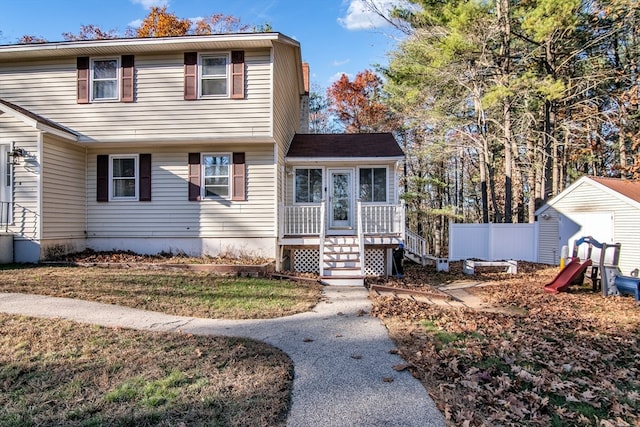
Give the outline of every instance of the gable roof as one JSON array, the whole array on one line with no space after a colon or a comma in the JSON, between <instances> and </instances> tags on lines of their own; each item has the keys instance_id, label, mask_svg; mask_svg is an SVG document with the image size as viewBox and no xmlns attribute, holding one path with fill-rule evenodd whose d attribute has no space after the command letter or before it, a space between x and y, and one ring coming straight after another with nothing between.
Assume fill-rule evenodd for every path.
<instances>
[{"instance_id":1,"label":"gable roof","mask_svg":"<svg viewBox=\"0 0 640 427\"><path fill-rule=\"evenodd\" d=\"M357 134L295 134L287 154L287 158L327 159L332 158L395 158L399 159L404 158L404 153L391 133L361 133Z\"/></svg>"},{"instance_id":2,"label":"gable roof","mask_svg":"<svg viewBox=\"0 0 640 427\"><path fill-rule=\"evenodd\" d=\"M636 202L640 203L640 181L636 181L624 180L615 178L599 177L588 177L592 180Z\"/></svg>"},{"instance_id":3,"label":"gable roof","mask_svg":"<svg viewBox=\"0 0 640 427\"><path fill-rule=\"evenodd\" d=\"M535 215L539 215L572 192L578 186L586 182L621 200L626 203L634 206L640 209L640 181L625 180L618 178L603 177L587 176L583 176L559 194L535 211Z\"/></svg>"},{"instance_id":4,"label":"gable roof","mask_svg":"<svg viewBox=\"0 0 640 427\"><path fill-rule=\"evenodd\" d=\"M3 99L0 99L0 114L6 113L29 126L41 131L51 133L73 141L77 141L79 134L55 122L45 118L26 109Z\"/></svg>"}]
</instances>

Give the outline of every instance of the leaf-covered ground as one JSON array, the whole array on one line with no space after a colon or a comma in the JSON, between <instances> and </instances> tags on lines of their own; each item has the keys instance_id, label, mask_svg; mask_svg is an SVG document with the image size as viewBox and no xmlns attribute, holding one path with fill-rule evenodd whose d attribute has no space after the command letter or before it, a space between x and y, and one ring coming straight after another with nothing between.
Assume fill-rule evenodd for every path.
<instances>
[{"instance_id":1,"label":"leaf-covered ground","mask_svg":"<svg viewBox=\"0 0 640 427\"><path fill-rule=\"evenodd\" d=\"M640 331L640 309L631 297L604 297L592 291L590 282L556 295L545 293L543 288L559 270L553 267L519 263L519 274L481 273L471 278L485 285L473 288L473 292L488 302L499 306L521 308L522 314L489 313L466 309L452 309L405 299L379 297L374 300L373 314L384 320L403 357L408 361L414 374L424 382L450 425L491 426L548 425L640 426L640 346L637 341ZM391 285L413 288L422 288L469 278L460 274L459 266L452 265L452 273L437 273L431 269L414 266L407 268L405 279L396 281Z\"/></svg>"}]
</instances>

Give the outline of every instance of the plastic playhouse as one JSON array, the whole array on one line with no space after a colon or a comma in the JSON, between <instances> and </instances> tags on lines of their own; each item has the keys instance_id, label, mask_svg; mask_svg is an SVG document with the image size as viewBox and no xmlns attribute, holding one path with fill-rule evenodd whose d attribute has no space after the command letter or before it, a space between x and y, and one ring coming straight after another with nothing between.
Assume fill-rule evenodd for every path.
<instances>
[{"instance_id":1,"label":"plastic playhouse","mask_svg":"<svg viewBox=\"0 0 640 427\"><path fill-rule=\"evenodd\" d=\"M624 295L633 295L637 304L640 304L640 277L623 276L618 266L621 245L619 243L613 244L601 243L589 235L575 241L571 259L552 281L545 285L544 291L551 293L555 293L564 291L573 284L582 284L585 277L590 279L594 291L601 290L603 296Z\"/></svg>"}]
</instances>

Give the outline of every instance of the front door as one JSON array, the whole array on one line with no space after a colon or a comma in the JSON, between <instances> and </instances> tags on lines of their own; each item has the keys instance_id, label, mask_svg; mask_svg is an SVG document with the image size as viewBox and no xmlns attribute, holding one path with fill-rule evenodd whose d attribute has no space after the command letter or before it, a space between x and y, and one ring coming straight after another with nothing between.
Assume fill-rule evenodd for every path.
<instances>
[{"instance_id":1,"label":"front door","mask_svg":"<svg viewBox=\"0 0 640 427\"><path fill-rule=\"evenodd\" d=\"M347 169L335 169L329 171L329 184L330 188L329 195L329 228L335 232L350 230L354 229L353 206L353 180L354 174L353 170Z\"/></svg>"}]
</instances>

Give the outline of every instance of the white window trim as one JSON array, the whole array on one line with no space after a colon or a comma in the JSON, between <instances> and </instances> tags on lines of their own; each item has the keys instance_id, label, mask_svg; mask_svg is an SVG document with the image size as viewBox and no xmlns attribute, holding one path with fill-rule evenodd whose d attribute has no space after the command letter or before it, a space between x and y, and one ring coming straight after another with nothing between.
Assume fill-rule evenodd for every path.
<instances>
[{"instance_id":1,"label":"white window trim","mask_svg":"<svg viewBox=\"0 0 640 427\"><path fill-rule=\"evenodd\" d=\"M232 172L233 166L233 156L231 152L210 152L208 153L201 153L201 157L200 161L201 167L201 180L200 184L201 194L201 198L204 200L231 200L233 192L233 186ZM206 168L206 165L204 161L205 156L209 156L218 157L225 156L229 159L227 176L228 182L228 196L221 196L217 195L209 196L206 195L206 186L205 188L206 176L205 172Z\"/></svg>"},{"instance_id":2,"label":"white window trim","mask_svg":"<svg viewBox=\"0 0 640 427\"><path fill-rule=\"evenodd\" d=\"M297 196L296 175L298 170L304 170L317 169L321 170L322 180L322 194L321 201L325 199L326 177L326 172L325 168L321 167L309 166L299 166L293 168L293 180L292 184L293 188L293 201L294 205L302 206L309 205L315 206L320 204L322 202L297 202Z\"/></svg>"},{"instance_id":3,"label":"white window trim","mask_svg":"<svg viewBox=\"0 0 640 427\"><path fill-rule=\"evenodd\" d=\"M98 103L101 102L119 102L121 89L120 87L121 83L121 61L120 57L100 57L90 58L90 84L89 89L90 101ZM109 61L114 59L116 62L116 75L115 79L116 83L116 98L94 98L94 82L96 81L94 75L94 66L96 61Z\"/></svg>"},{"instance_id":4,"label":"white window trim","mask_svg":"<svg viewBox=\"0 0 640 427\"><path fill-rule=\"evenodd\" d=\"M357 187L356 189L357 193L357 197L360 198L360 171L364 169L386 169L385 176L385 201L370 201L372 202L364 201L361 202L367 204L373 204L382 203L389 204L389 195L390 191L389 184L389 167L385 165L364 165L358 167L357 172Z\"/></svg>"},{"instance_id":5,"label":"white window trim","mask_svg":"<svg viewBox=\"0 0 640 427\"><path fill-rule=\"evenodd\" d=\"M139 154L115 154L113 155L109 155L109 201L138 201L139 197ZM119 197L114 196L113 181L113 159L131 159L132 157L135 161L135 196Z\"/></svg>"},{"instance_id":6,"label":"white window trim","mask_svg":"<svg viewBox=\"0 0 640 427\"><path fill-rule=\"evenodd\" d=\"M198 74L197 78L198 92L198 98L203 99L219 99L230 98L231 72L231 52L205 52L203 53L199 53L198 58ZM215 95L203 95L202 91L203 87L202 83L203 79L202 65L204 57L224 57L226 61L225 73L226 85L226 90L225 94Z\"/></svg>"}]
</instances>

